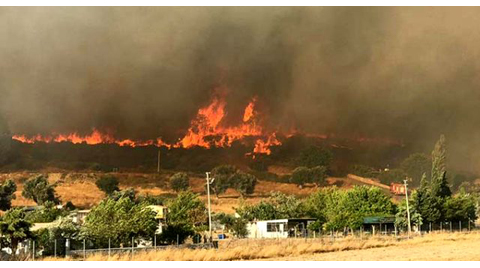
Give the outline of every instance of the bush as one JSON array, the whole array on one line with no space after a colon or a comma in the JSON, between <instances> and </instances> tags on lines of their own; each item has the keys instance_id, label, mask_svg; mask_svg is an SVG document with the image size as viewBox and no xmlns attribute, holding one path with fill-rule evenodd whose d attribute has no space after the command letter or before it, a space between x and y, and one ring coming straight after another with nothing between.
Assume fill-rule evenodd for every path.
<instances>
[{"instance_id":1,"label":"bush","mask_svg":"<svg viewBox=\"0 0 480 268\"><path fill-rule=\"evenodd\" d=\"M50 201L56 204L61 203L57 196L54 189L55 185L49 184L47 179L42 175L27 180L25 184L21 195L28 199L32 199L34 201L39 205L43 205L45 202Z\"/></svg>"},{"instance_id":2,"label":"bush","mask_svg":"<svg viewBox=\"0 0 480 268\"><path fill-rule=\"evenodd\" d=\"M354 165L350 167L350 173L359 176L369 178L374 178L378 177L379 173L378 171L371 167L370 167L363 165Z\"/></svg>"},{"instance_id":3,"label":"bush","mask_svg":"<svg viewBox=\"0 0 480 268\"><path fill-rule=\"evenodd\" d=\"M216 167L211 171L212 175L212 176L215 180L213 182L210 187L214 192L217 197L221 194L223 193L229 188L233 186L232 181L232 176L236 174L238 169L234 166L230 165L222 165Z\"/></svg>"},{"instance_id":4,"label":"bush","mask_svg":"<svg viewBox=\"0 0 480 268\"><path fill-rule=\"evenodd\" d=\"M254 175L249 174L240 172L239 172L234 175L233 174L232 181L233 187L243 196L249 194L253 194L256 185L257 179Z\"/></svg>"},{"instance_id":5,"label":"bush","mask_svg":"<svg viewBox=\"0 0 480 268\"><path fill-rule=\"evenodd\" d=\"M401 183L405 179L407 175L403 170L399 169L390 169L392 170L385 171L380 174L379 177L380 182L388 185L393 182Z\"/></svg>"},{"instance_id":6,"label":"bush","mask_svg":"<svg viewBox=\"0 0 480 268\"><path fill-rule=\"evenodd\" d=\"M291 182L296 184L300 186L303 186L303 184L308 183L310 182L310 178L311 174L310 169L306 167L297 167L293 172L291 178Z\"/></svg>"},{"instance_id":7,"label":"bush","mask_svg":"<svg viewBox=\"0 0 480 268\"><path fill-rule=\"evenodd\" d=\"M187 174L183 172L180 172L175 174L170 177L170 189L171 187L174 191L178 192L187 190L189 187L189 178Z\"/></svg>"},{"instance_id":8,"label":"bush","mask_svg":"<svg viewBox=\"0 0 480 268\"><path fill-rule=\"evenodd\" d=\"M333 156L332 152L326 149L312 146L306 149L301 152L297 162L298 162L298 165L303 166L310 168L317 166L323 166L328 167L330 164L333 158Z\"/></svg>"},{"instance_id":9,"label":"bush","mask_svg":"<svg viewBox=\"0 0 480 268\"><path fill-rule=\"evenodd\" d=\"M324 185L325 184L325 180L327 177L327 168L324 166L317 166L315 167L310 169L311 177L311 182L316 184L318 186Z\"/></svg>"},{"instance_id":10,"label":"bush","mask_svg":"<svg viewBox=\"0 0 480 268\"><path fill-rule=\"evenodd\" d=\"M119 191L119 186L118 188L119 183L117 178L113 176L109 175L105 176L104 176L96 180L95 184L99 189L109 195L113 194L115 191Z\"/></svg>"}]
</instances>

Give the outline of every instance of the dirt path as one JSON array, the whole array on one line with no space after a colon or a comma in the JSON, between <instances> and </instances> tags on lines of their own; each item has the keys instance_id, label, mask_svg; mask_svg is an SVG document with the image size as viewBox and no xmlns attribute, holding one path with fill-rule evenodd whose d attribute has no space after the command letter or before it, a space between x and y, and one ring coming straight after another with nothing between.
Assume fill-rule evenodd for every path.
<instances>
[{"instance_id":1,"label":"dirt path","mask_svg":"<svg viewBox=\"0 0 480 268\"><path fill-rule=\"evenodd\" d=\"M403 242L397 245L381 248L377 248L358 250L354 250L326 253L322 253L310 255L304 255L280 258L266 259L264 260L304 261L409 261L407 260L416 261L480 261L480 234L462 237L458 237L437 241L428 241L419 242L413 241Z\"/></svg>"}]
</instances>

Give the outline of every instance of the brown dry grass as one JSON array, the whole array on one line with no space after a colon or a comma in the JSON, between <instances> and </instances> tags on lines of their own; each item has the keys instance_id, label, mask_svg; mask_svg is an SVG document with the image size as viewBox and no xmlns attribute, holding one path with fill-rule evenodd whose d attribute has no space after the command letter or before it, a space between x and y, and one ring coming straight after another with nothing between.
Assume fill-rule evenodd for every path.
<instances>
[{"instance_id":1,"label":"brown dry grass","mask_svg":"<svg viewBox=\"0 0 480 268\"><path fill-rule=\"evenodd\" d=\"M56 171L56 173L48 173L49 182L58 184L56 190L63 203L70 201L76 206L82 208L89 208L97 204L105 197L104 193L99 190L94 183L96 179L105 173L72 172L62 173ZM112 174L119 179L119 185L121 189L132 187L140 194L147 195L173 194L174 192L168 188L168 179L172 172L166 172L159 174L131 173L118 173ZM259 180L257 184L254 194L245 198L244 201L250 204L258 203L261 199L267 197L272 191L276 191L303 197L315 192L319 189L312 185L307 185L301 189L293 184ZM35 205L34 201L23 198L21 194L25 179L41 173L36 173L18 172L14 173L0 174L0 183L8 179L13 179L17 185L16 198L12 203L13 206L31 206ZM234 213L234 209L239 203L240 195L234 189L228 189L226 193L221 195L219 198L212 197L212 210L216 212ZM201 198L206 202L205 189L205 178L192 176L190 180L190 185L193 191L201 194ZM341 182L343 188L350 188L359 183L346 178L327 178L328 184L335 184Z\"/></svg>"},{"instance_id":2,"label":"brown dry grass","mask_svg":"<svg viewBox=\"0 0 480 268\"><path fill-rule=\"evenodd\" d=\"M80 173L71 172L65 173L61 173L57 171L56 173L47 173L49 182L57 184L56 190L63 203L70 201L79 208L89 208L99 203L106 196L95 186L95 180L100 176L105 175L102 173L90 173L86 172ZM145 195L151 195L170 194L174 193L166 186L170 172L159 174L127 173L118 173L114 174L119 180L119 185L121 189L132 187L140 194ZM289 194L294 194L298 196L305 196L316 191L317 187L305 187L301 189L292 184L271 182L269 181L259 181L254 194L245 198L245 202L253 204L258 202L272 191L277 191ZM17 173L0 174L0 183L8 179L14 180L17 185L16 198L12 203L13 206L35 206L34 201L23 198L21 194L25 180L40 173L17 172ZM238 206L240 196L234 189L228 189L226 193L221 195L219 199L212 197L212 210L218 212L234 213L233 207ZM191 187L194 192L201 194L201 198L206 201L206 197L204 191L204 178L196 177L192 177L190 181Z\"/></svg>"},{"instance_id":3,"label":"brown dry grass","mask_svg":"<svg viewBox=\"0 0 480 268\"><path fill-rule=\"evenodd\" d=\"M480 260L480 253L477 248L480 244L480 233L465 234L456 233L454 234L432 234L408 240L399 241L392 237L378 237L362 239L352 237L338 240L333 242L328 239L310 239L306 241L302 239L236 240L228 242L224 241L219 250L209 249L178 249L172 248L155 252L135 253L133 260L129 254L124 254L108 256L100 254L90 256L86 260L93 261L125 261L129 260L142 261L223 261L246 260L435 260L439 259L446 260ZM55 260L50 257L44 260Z\"/></svg>"}]
</instances>

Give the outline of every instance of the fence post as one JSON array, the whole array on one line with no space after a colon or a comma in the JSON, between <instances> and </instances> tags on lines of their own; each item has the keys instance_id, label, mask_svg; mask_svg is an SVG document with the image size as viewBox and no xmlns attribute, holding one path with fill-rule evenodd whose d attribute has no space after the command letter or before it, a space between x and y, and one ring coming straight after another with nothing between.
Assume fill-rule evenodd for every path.
<instances>
[{"instance_id":1,"label":"fence post","mask_svg":"<svg viewBox=\"0 0 480 268\"><path fill-rule=\"evenodd\" d=\"M57 256L57 252L56 254L57 250L57 239L55 239L54 242L54 256L56 259Z\"/></svg>"},{"instance_id":2,"label":"fence post","mask_svg":"<svg viewBox=\"0 0 480 268\"><path fill-rule=\"evenodd\" d=\"M108 256L110 259L111 253L111 238L109 238L108 251Z\"/></svg>"},{"instance_id":3,"label":"fence post","mask_svg":"<svg viewBox=\"0 0 480 268\"><path fill-rule=\"evenodd\" d=\"M443 232L443 222L440 222L440 231Z\"/></svg>"},{"instance_id":4,"label":"fence post","mask_svg":"<svg viewBox=\"0 0 480 268\"><path fill-rule=\"evenodd\" d=\"M460 232L462 232L462 228L461 221L459 221L459 228Z\"/></svg>"},{"instance_id":5,"label":"fence post","mask_svg":"<svg viewBox=\"0 0 480 268\"><path fill-rule=\"evenodd\" d=\"M84 238L83 243L83 258L85 261L86 257L86 242Z\"/></svg>"},{"instance_id":6,"label":"fence post","mask_svg":"<svg viewBox=\"0 0 480 268\"><path fill-rule=\"evenodd\" d=\"M134 250L134 237L132 237L132 247L131 245L132 255L131 256L133 260Z\"/></svg>"},{"instance_id":7,"label":"fence post","mask_svg":"<svg viewBox=\"0 0 480 268\"><path fill-rule=\"evenodd\" d=\"M179 245L179 235L177 233L177 248ZM211 238L211 237L210 236L210 238Z\"/></svg>"},{"instance_id":8,"label":"fence post","mask_svg":"<svg viewBox=\"0 0 480 268\"><path fill-rule=\"evenodd\" d=\"M154 247L156 251L156 235L155 233L154 240Z\"/></svg>"},{"instance_id":9,"label":"fence post","mask_svg":"<svg viewBox=\"0 0 480 268\"><path fill-rule=\"evenodd\" d=\"M35 241L33 241L33 261L35 261ZM12 254L17 254L14 252L12 252Z\"/></svg>"},{"instance_id":10,"label":"fence post","mask_svg":"<svg viewBox=\"0 0 480 268\"><path fill-rule=\"evenodd\" d=\"M470 218L468 221L468 227L469 233L471 229L470 228Z\"/></svg>"},{"instance_id":11,"label":"fence post","mask_svg":"<svg viewBox=\"0 0 480 268\"><path fill-rule=\"evenodd\" d=\"M452 226L452 222L450 222L450 231L451 233L453 229Z\"/></svg>"},{"instance_id":12,"label":"fence post","mask_svg":"<svg viewBox=\"0 0 480 268\"><path fill-rule=\"evenodd\" d=\"M432 230L432 224L430 221L429 226L429 231L431 234Z\"/></svg>"}]
</instances>

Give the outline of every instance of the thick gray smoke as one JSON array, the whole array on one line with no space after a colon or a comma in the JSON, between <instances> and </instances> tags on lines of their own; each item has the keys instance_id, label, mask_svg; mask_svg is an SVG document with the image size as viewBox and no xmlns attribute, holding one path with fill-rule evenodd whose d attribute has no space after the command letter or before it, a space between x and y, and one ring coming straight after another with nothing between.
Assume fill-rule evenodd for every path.
<instances>
[{"instance_id":1,"label":"thick gray smoke","mask_svg":"<svg viewBox=\"0 0 480 268\"><path fill-rule=\"evenodd\" d=\"M268 127L274 129L297 129L307 132L356 137L384 138L415 144L419 151L429 151L441 133L446 135L452 157L460 168L480 171L480 89L480 47L479 8L198 8L73 8L44 8L0 8L0 112L11 133L29 135L38 133L71 132L90 133L92 128L114 131L119 138L149 139L161 136L171 141L183 135L197 110L208 103L213 90L220 86L228 88L228 123L234 124L240 120L244 107L253 96L258 96L258 103L263 114L268 115Z\"/></svg>"}]
</instances>

